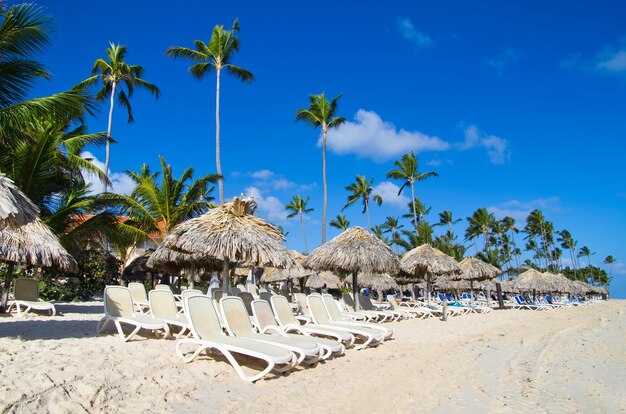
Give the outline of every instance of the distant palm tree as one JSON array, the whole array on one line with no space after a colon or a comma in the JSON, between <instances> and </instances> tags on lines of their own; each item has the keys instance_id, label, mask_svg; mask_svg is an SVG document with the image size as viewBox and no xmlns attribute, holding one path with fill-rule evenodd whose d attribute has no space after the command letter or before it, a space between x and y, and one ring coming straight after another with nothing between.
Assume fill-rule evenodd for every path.
<instances>
[{"instance_id":1,"label":"distant palm tree","mask_svg":"<svg viewBox=\"0 0 626 414\"><path fill-rule=\"evenodd\" d=\"M383 234L385 233L381 225L376 225L371 228L372 233L378 238L385 243L385 244L390 245L391 241Z\"/></svg>"},{"instance_id":2,"label":"distant palm tree","mask_svg":"<svg viewBox=\"0 0 626 414\"><path fill-rule=\"evenodd\" d=\"M594 255L597 253L595 252L591 252L591 251L588 246L583 246L579 251L578 257L582 257L586 256L588 260L588 266L591 266L590 260L590 256Z\"/></svg>"},{"instance_id":3,"label":"distant palm tree","mask_svg":"<svg viewBox=\"0 0 626 414\"><path fill-rule=\"evenodd\" d=\"M516 223L515 219L509 216L505 216L501 221L503 224L506 230L510 232L513 249L512 248L511 254L515 255L516 259L516 267L520 266L519 260L519 256L514 253L520 249L516 249L515 234L519 233L519 229L516 227Z\"/></svg>"},{"instance_id":4,"label":"distant palm tree","mask_svg":"<svg viewBox=\"0 0 626 414\"><path fill-rule=\"evenodd\" d=\"M391 244L396 244L396 241L400 238L402 227L403 229L404 225L400 224L399 219L392 216L388 216L385 222L380 226L385 234L389 233L391 238Z\"/></svg>"},{"instance_id":5,"label":"distant palm tree","mask_svg":"<svg viewBox=\"0 0 626 414\"><path fill-rule=\"evenodd\" d=\"M331 227L337 228L342 230L343 231L344 231L349 227L350 223L347 219L343 214L338 214L334 220L333 220L329 223Z\"/></svg>"},{"instance_id":6,"label":"distant palm tree","mask_svg":"<svg viewBox=\"0 0 626 414\"><path fill-rule=\"evenodd\" d=\"M475 211L471 217L466 217L469 224L465 234L466 240L472 240L482 235L483 239L483 251L488 251L488 235L495 219L493 213L489 213L486 208L480 208Z\"/></svg>"},{"instance_id":7,"label":"distant palm tree","mask_svg":"<svg viewBox=\"0 0 626 414\"><path fill-rule=\"evenodd\" d=\"M565 229L559 232L559 236L557 240L561 245L562 249L568 249L570 253L570 257L572 264L573 269L575 278L576 278L577 267L576 252L575 254L576 249L577 241L574 240L571 234L568 230Z\"/></svg>"},{"instance_id":8,"label":"distant palm tree","mask_svg":"<svg viewBox=\"0 0 626 414\"><path fill-rule=\"evenodd\" d=\"M610 280L612 277L613 265L616 261L616 260L611 254L604 259L604 264L608 264L610 265L609 278Z\"/></svg>"},{"instance_id":9,"label":"distant palm tree","mask_svg":"<svg viewBox=\"0 0 626 414\"><path fill-rule=\"evenodd\" d=\"M313 208L306 207L310 197L303 199L301 195L295 195L289 203L285 206L286 210L290 212L287 216L288 218L292 218L297 215L299 219L303 238L304 242L304 251L305 255L308 251L308 249L303 220L303 215L312 211L313 211Z\"/></svg>"},{"instance_id":10,"label":"distant palm tree","mask_svg":"<svg viewBox=\"0 0 626 414\"><path fill-rule=\"evenodd\" d=\"M373 189L372 184L373 186L374 179L367 180L366 176L357 176L355 182L345 187L347 191L352 192L348 196L346 205L344 206L342 210L352 205L361 199L363 206L363 213L366 213L368 224L368 229L372 229L369 211L370 199L380 206L383 201L381 196L372 193Z\"/></svg>"},{"instance_id":11,"label":"distant palm tree","mask_svg":"<svg viewBox=\"0 0 626 414\"><path fill-rule=\"evenodd\" d=\"M224 70L231 75L244 82L253 81L254 75L249 71L230 63L232 58L239 49L239 39L235 34L241 30L235 18L231 30L225 30L223 25L216 25L213 30L208 45L200 40L194 40L195 50L184 47L169 47L165 53L168 57L189 59L195 63L188 68L195 78L199 80L216 71L216 169L219 176L218 183L220 204L224 204L224 193L223 176L221 164L220 108L220 79L221 71Z\"/></svg>"},{"instance_id":12,"label":"distant palm tree","mask_svg":"<svg viewBox=\"0 0 626 414\"><path fill-rule=\"evenodd\" d=\"M439 214L439 222L435 224L434 225L434 226L438 226L447 225L449 233L453 230L451 228L453 224L455 224L461 221L461 219L457 219L455 220L451 211L447 210L444 211L440 213Z\"/></svg>"},{"instance_id":13,"label":"distant palm tree","mask_svg":"<svg viewBox=\"0 0 626 414\"><path fill-rule=\"evenodd\" d=\"M411 200L416 200L414 185L415 181L422 181L433 176L438 176L437 172L431 171L423 173L418 172L418 161L413 151L410 154L408 153L404 155L400 161L394 161L396 168L387 173L387 178L398 179L404 181L397 194L400 195L405 187L409 185L411 189ZM415 209L415 205L413 205L413 219L416 230L418 225L417 213Z\"/></svg>"},{"instance_id":14,"label":"distant palm tree","mask_svg":"<svg viewBox=\"0 0 626 414\"><path fill-rule=\"evenodd\" d=\"M345 118L335 116L338 102L342 95L340 94L328 102L324 93L317 95L309 95L310 104L308 109L299 109L296 113L296 121L302 121L316 128L320 126L322 130L322 161L323 183L323 204L322 227L322 243L325 243L326 239L327 197L326 158L326 147L328 130L339 127L346 122Z\"/></svg>"},{"instance_id":15,"label":"distant palm tree","mask_svg":"<svg viewBox=\"0 0 626 414\"><path fill-rule=\"evenodd\" d=\"M418 225L424 218L428 214L429 214L432 209L433 208L422 203L418 196L414 200L408 203L408 207L409 213L401 215L404 218L412 218L416 217Z\"/></svg>"},{"instance_id":16,"label":"distant palm tree","mask_svg":"<svg viewBox=\"0 0 626 414\"><path fill-rule=\"evenodd\" d=\"M107 177L109 173L111 132L115 99L117 94L118 103L127 110L129 124L134 122L130 100L136 88L140 88L149 92L158 99L160 95L159 87L142 79L144 70L142 66L130 65L126 62L127 48L123 45L117 45L111 42L110 47L106 49L107 60L99 58L95 61L91 77L76 85L75 89L82 90L97 83L100 79L102 83L102 89L95 95L98 101L109 99L110 105L108 119L105 166L104 171ZM105 192L107 186L105 182Z\"/></svg>"}]
</instances>

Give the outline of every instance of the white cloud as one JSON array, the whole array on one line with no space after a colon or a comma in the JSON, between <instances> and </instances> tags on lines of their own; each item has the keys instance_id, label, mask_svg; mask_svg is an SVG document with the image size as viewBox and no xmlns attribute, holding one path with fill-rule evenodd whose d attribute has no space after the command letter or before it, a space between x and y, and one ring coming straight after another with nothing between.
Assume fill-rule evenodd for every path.
<instances>
[{"instance_id":1,"label":"white cloud","mask_svg":"<svg viewBox=\"0 0 626 414\"><path fill-rule=\"evenodd\" d=\"M555 196L547 198L537 199L528 201L512 200L501 203L487 208L487 210L493 213L499 219L509 216L519 221L525 221L530 212L536 209L553 212L557 213L561 211L559 198Z\"/></svg>"},{"instance_id":2,"label":"white cloud","mask_svg":"<svg viewBox=\"0 0 626 414\"><path fill-rule=\"evenodd\" d=\"M123 194L127 195L131 193L135 187L135 184L129 176L124 173L109 173L109 178L112 184L109 191L119 194ZM91 183L91 192L96 194L104 191L104 186L98 178L92 174L83 171L82 173L84 178L87 183ZM90 159L93 164L103 171L104 171L105 166L104 162L100 161L90 151L80 153L81 158Z\"/></svg>"},{"instance_id":3,"label":"white cloud","mask_svg":"<svg viewBox=\"0 0 626 414\"><path fill-rule=\"evenodd\" d=\"M444 163L447 164L451 165L454 163L450 160L448 159L444 159L436 158L429 161L425 163L430 166L437 167L438 167L444 164Z\"/></svg>"},{"instance_id":4,"label":"white cloud","mask_svg":"<svg viewBox=\"0 0 626 414\"><path fill-rule=\"evenodd\" d=\"M450 144L435 136L429 136L417 131L407 131L403 129L398 129L391 123L383 121L376 112L359 109L355 116L355 122L347 122L337 129L329 130L327 138L328 149L339 155L352 154L365 158L369 158L377 162L383 162L399 156L412 150L417 153L427 151L440 151L447 150ZM321 147L321 136L317 143Z\"/></svg>"},{"instance_id":5,"label":"white cloud","mask_svg":"<svg viewBox=\"0 0 626 414\"><path fill-rule=\"evenodd\" d=\"M411 21L408 17L399 17L396 24L398 30L405 40L409 41L417 47L415 48L424 48L432 46L433 43L431 39L428 35L417 30Z\"/></svg>"},{"instance_id":6,"label":"white cloud","mask_svg":"<svg viewBox=\"0 0 626 414\"><path fill-rule=\"evenodd\" d=\"M285 209L285 203L281 202L277 197L271 196L264 196L262 190L251 185L244 190L244 195L254 198L257 204L257 215L272 223L281 225L287 223L287 213Z\"/></svg>"},{"instance_id":7,"label":"white cloud","mask_svg":"<svg viewBox=\"0 0 626 414\"><path fill-rule=\"evenodd\" d=\"M509 160L511 154L508 141L494 135L488 135L478 130L478 129L475 125L471 125L465 129L465 141L458 146L460 150L467 150L476 147L482 147L487 150L487 154L491 163L496 164L503 164Z\"/></svg>"},{"instance_id":8,"label":"white cloud","mask_svg":"<svg viewBox=\"0 0 626 414\"><path fill-rule=\"evenodd\" d=\"M398 194L400 187L395 184L391 182L386 181L380 183L373 187L372 192L374 194L376 194L382 197L384 204L391 205L400 208L406 208L409 202L410 202L410 198L404 195L405 194L399 195Z\"/></svg>"},{"instance_id":9,"label":"white cloud","mask_svg":"<svg viewBox=\"0 0 626 414\"><path fill-rule=\"evenodd\" d=\"M592 58L584 58L580 53L570 55L560 63L561 67L570 70L578 70L585 73L595 73L599 72L607 74L620 75L626 74L626 37L622 37L613 45L606 46L601 50Z\"/></svg>"},{"instance_id":10,"label":"white cloud","mask_svg":"<svg viewBox=\"0 0 626 414\"><path fill-rule=\"evenodd\" d=\"M485 61L485 65L489 66L495 70L498 76L503 76L504 72L504 67L520 59L518 55L512 48L505 48L502 52L495 56Z\"/></svg>"},{"instance_id":11,"label":"white cloud","mask_svg":"<svg viewBox=\"0 0 626 414\"><path fill-rule=\"evenodd\" d=\"M619 73L626 72L626 49L620 49L616 51L610 49L606 49L598 55L597 60L596 68L605 71L615 73Z\"/></svg>"},{"instance_id":12,"label":"white cloud","mask_svg":"<svg viewBox=\"0 0 626 414\"><path fill-rule=\"evenodd\" d=\"M253 186L263 190L270 190L284 191L294 189L306 191L316 187L316 183L308 184L298 184L289 180L281 175L267 169L246 173L245 175L252 177L254 180ZM242 174L237 175L241 176Z\"/></svg>"},{"instance_id":13,"label":"white cloud","mask_svg":"<svg viewBox=\"0 0 626 414\"><path fill-rule=\"evenodd\" d=\"M619 275L620 276L626 276L626 263L620 261L616 261L613 265L613 276ZM610 267L609 265L605 265L605 267L608 273L608 271Z\"/></svg>"},{"instance_id":14,"label":"white cloud","mask_svg":"<svg viewBox=\"0 0 626 414\"><path fill-rule=\"evenodd\" d=\"M250 173L250 177L261 180L268 180L274 177L275 177L276 174L270 170L264 169L265 170L261 170Z\"/></svg>"}]
</instances>

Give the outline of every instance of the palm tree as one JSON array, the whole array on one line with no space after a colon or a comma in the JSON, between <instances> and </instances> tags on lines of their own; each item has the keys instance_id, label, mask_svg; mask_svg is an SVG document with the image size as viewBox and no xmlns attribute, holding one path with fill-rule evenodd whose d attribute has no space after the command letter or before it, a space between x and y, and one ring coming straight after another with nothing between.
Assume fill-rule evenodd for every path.
<instances>
[{"instance_id":1,"label":"palm tree","mask_svg":"<svg viewBox=\"0 0 626 414\"><path fill-rule=\"evenodd\" d=\"M578 257L582 257L586 256L588 260L588 266L591 266L590 260L590 256L594 255L597 253L595 252L591 252L591 251L588 246L584 246L580 248L579 252Z\"/></svg>"},{"instance_id":2,"label":"palm tree","mask_svg":"<svg viewBox=\"0 0 626 414\"><path fill-rule=\"evenodd\" d=\"M143 67L138 65L129 65L126 61L127 50L126 46L110 42L110 47L106 49L107 60L100 58L96 59L92 71L92 76L77 85L75 89L82 90L102 80L102 88L96 93L96 100L101 101L109 100L109 108L107 132L105 167L104 171L107 177L109 173L112 120L116 95L119 104L127 110L129 124L134 122L130 100L136 88L144 89L158 99L160 95L160 91L158 87L142 78L144 71Z\"/></svg>"},{"instance_id":3,"label":"palm tree","mask_svg":"<svg viewBox=\"0 0 626 414\"><path fill-rule=\"evenodd\" d=\"M350 223L347 219L343 214L338 214L334 220L333 220L329 223L331 227L337 228L343 231L344 231L349 227Z\"/></svg>"},{"instance_id":4,"label":"palm tree","mask_svg":"<svg viewBox=\"0 0 626 414\"><path fill-rule=\"evenodd\" d=\"M610 266L609 277L609 281L612 277L613 265L616 261L616 260L611 254L604 259L604 264L609 264Z\"/></svg>"},{"instance_id":5,"label":"palm tree","mask_svg":"<svg viewBox=\"0 0 626 414\"><path fill-rule=\"evenodd\" d=\"M383 233L389 233L391 237L391 244L395 244L400 237L401 229L405 226L400 223L398 218L392 216L388 216L385 222L380 226L383 230Z\"/></svg>"},{"instance_id":6,"label":"palm tree","mask_svg":"<svg viewBox=\"0 0 626 414\"><path fill-rule=\"evenodd\" d=\"M406 186L410 184L411 190L411 200L416 200L414 185L415 181L422 181L433 176L438 177L437 173L433 171L422 173L418 172L418 161L413 151L410 154L408 153L404 155L400 161L394 161L396 168L387 173L387 178L398 179L404 181L397 194L400 195ZM413 205L413 219L416 230L418 225L417 213L415 209L415 205Z\"/></svg>"},{"instance_id":7,"label":"palm tree","mask_svg":"<svg viewBox=\"0 0 626 414\"><path fill-rule=\"evenodd\" d=\"M216 25L213 30L208 45L199 39L194 41L195 49L177 46L168 48L166 52L167 57L182 58L195 62L188 69L196 79L200 80L213 72L216 73L216 168L219 176L218 183L220 204L224 204L224 194L223 177L221 164L220 107L220 78L222 70L243 82L251 82L255 76L249 71L231 63L233 57L239 49L239 40L236 34L241 29L236 18L230 30L225 30L223 25Z\"/></svg>"},{"instance_id":8,"label":"palm tree","mask_svg":"<svg viewBox=\"0 0 626 414\"><path fill-rule=\"evenodd\" d=\"M308 109L299 109L296 113L295 121L303 121L317 129L318 125L322 130L322 162L323 184L322 242L325 243L326 239L327 195L326 160L326 147L328 130L337 128L346 122L345 118L336 116L338 102L342 95L338 95L329 102L326 98L324 92L319 95L309 95L310 104Z\"/></svg>"},{"instance_id":9,"label":"palm tree","mask_svg":"<svg viewBox=\"0 0 626 414\"><path fill-rule=\"evenodd\" d=\"M557 239L558 242L561 243L561 248L569 250L573 269L575 278L576 278L577 266L576 254L575 253L577 241L574 240L572 236L568 230L564 229L558 233L559 237Z\"/></svg>"},{"instance_id":10,"label":"palm tree","mask_svg":"<svg viewBox=\"0 0 626 414\"><path fill-rule=\"evenodd\" d=\"M285 206L286 210L290 212L287 216L288 218L292 218L297 215L299 218L302 234L304 242L304 251L305 255L308 251L308 249L303 220L303 215L312 211L313 211L313 208L306 207L310 197L303 199L301 195L295 195L289 203Z\"/></svg>"},{"instance_id":11,"label":"palm tree","mask_svg":"<svg viewBox=\"0 0 626 414\"><path fill-rule=\"evenodd\" d=\"M390 245L391 241L384 235L385 231L383 229L382 225L376 225L371 228L372 233L378 238L385 243L385 244Z\"/></svg>"},{"instance_id":12,"label":"palm tree","mask_svg":"<svg viewBox=\"0 0 626 414\"><path fill-rule=\"evenodd\" d=\"M451 211L447 210L444 211L440 213L439 214L439 222L434 224L434 226L441 226L446 225L448 228L448 232L452 232L452 225L457 223L461 221L461 219L457 219L455 220Z\"/></svg>"},{"instance_id":13,"label":"palm tree","mask_svg":"<svg viewBox=\"0 0 626 414\"><path fill-rule=\"evenodd\" d=\"M194 179L194 168L187 168L178 179L174 177L171 166L167 162L165 158L160 157L161 173L151 173L149 166L144 164L139 172L125 171L135 181L136 186L130 196L110 193L104 193L103 197L121 208L121 212L130 218L119 226L138 241L142 239L150 239L156 243L165 238L177 224L204 213L213 206L211 193L213 188L208 185L217 181L217 175L207 175Z\"/></svg>"},{"instance_id":14,"label":"palm tree","mask_svg":"<svg viewBox=\"0 0 626 414\"><path fill-rule=\"evenodd\" d=\"M25 100L38 79L49 79L50 75L39 61L34 59L34 55L42 51L49 43L49 36L51 32L51 18L42 13L43 8L27 3L6 7L6 2L0 2L0 143L6 146L3 150L24 138L22 132L41 118L45 118L53 114L66 114L70 117L80 115L91 108L91 100L83 93L75 90L60 93L45 97Z\"/></svg>"},{"instance_id":15,"label":"palm tree","mask_svg":"<svg viewBox=\"0 0 626 414\"><path fill-rule=\"evenodd\" d=\"M514 253L519 250L521 254L521 250L517 249L514 234L519 233L519 229L516 227L516 223L515 219L509 216L505 216L501 221L506 230L510 232L513 250L510 252L516 256L516 267L520 266L519 260L519 256Z\"/></svg>"},{"instance_id":16,"label":"palm tree","mask_svg":"<svg viewBox=\"0 0 626 414\"><path fill-rule=\"evenodd\" d=\"M480 208L475 211L471 217L466 217L469 224L465 234L466 240L472 240L482 235L483 239L483 251L488 251L488 235L495 219L493 213L489 213L486 208Z\"/></svg>"},{"instance_id":17,"label":"palm tree","mask_svg":"<svg viewBox=\"0 0 626 414\"><path fill-rule=\"evenodd\" d=\"M413 201L409 202L408 205L409 213L401 215L404 218L415 218L418 224L423 220L425 215L429 214L432 208L432 207L426 205L422 203L418 196Z\"/></svg>"},{"instance_id":18,"label":"palm tree","mask_svg":"<svg viewBox=\"0 0 626 414\"><path fill-rule=\"evenodd\" d=\"M342 210L352 205L361 199L363 206L363 210L362 212L366 214L368 223L368 229L372 229L369 211L369 204L371 199L380 206L383 201L380 196L372 193L373 189L372 184L373 186L374 179L367 180L366 176L356 176L356 181L344 188L348 191L352 193L348 195L346 204Z\"/></svg>"}]
</instances>

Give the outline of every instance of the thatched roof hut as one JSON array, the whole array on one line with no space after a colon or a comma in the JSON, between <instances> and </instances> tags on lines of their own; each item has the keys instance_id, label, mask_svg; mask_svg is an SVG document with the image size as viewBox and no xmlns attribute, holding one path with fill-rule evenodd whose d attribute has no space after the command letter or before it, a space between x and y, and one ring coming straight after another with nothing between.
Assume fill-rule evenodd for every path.
<instances>
[{"instance_id":1,"label":"thatched roof hut","mask_svg":"<svg viewBox=\"0 0 626 414\"><path fill-rule=\"evenodd\" d=\"M397 273L399 269L399 262L395 253L388 246L375 236L361 227L354 227L346 230L331 240L315 249L304 259L302 264L306 268L322 271L323 270L333 271L337 270L353 274L353 290L356 298L358 291L358 273L362 272L371 273ZM357 300L357 310L359 305Z\"/></svg>"},{"instance_id":2,"label":"thatched roof hut","mask_svg":"<svg viewBox=\"0 0 626 414\"><path fill-rule=\"evenodd\" d=\"M548 293L558 291L562 286L553 278L542 273L534 269L530 269L519 275L513 284L514 288L520 291L535 291Z\"/></svg>"},{"instance_id":3,"label":"thatched roof hut","mask_svg":"<svg viewBox=\"0 0 626 414\"><path fill-rule=\"evenodd\" d=\"M199 254L192 254L180 251L181 250L171 249L161 245L153 252L149 256L146 262L146 267L155 271L162 271L174 274L178 273L182 270L194 269L206 272L219 271L223 269L223 261L206 258Z\"/></svg>"},{"instance_id":4,"label":"thatched roof hut","mask_svg":"<svg viewBox=\"0 0 626 414\"><path fill-rule=\"evenodd\" d=\"M463 259L459 264L464 272L449 277L453 280L461 280L476 281L492 279L502 273L500 269L483 261L471 256L470 256Z\"/></svg>"},{"instance_id":5,"label":"thatched roof hut","mask_svg":"<svg viewBox=\"0 0 626 414\"><path fill-rule=\"evenodd\" d=\"M295 261L295 266L282 269L270 268L266 268L260 281L264 283L280 282L308 277L314 274L315 272L305 268L302 266L302 262L306 256L296 251L292 250L289 253Z\"/></svg>"},{"instance_id":6,"label":"thatched roof hut","mask_svg":"<svg viewBox=\"0 0 626 414\"><path fill-rule=\"evenodd\" d=\"M35 221L39 213L38 209L26 195L8 178L4 174L0 173L0 230L6 227L16 228L31 222Z\"/></svg>"},{"instance_id":7,"label":"thatched roof hut","mask_svg":"<svg viewBox=\"0 0 626 414\"><path fill-rule=\"evenodd\" d=\"M416 279L425 279L427 287L427 299L430 304L430 284L432 280L439 276L448 276L461 274L463 270L459 264L451 257L428 244L424 244L404 254L401 260L400 267L405 274Z\"/></svg>"},{"instance_id":8,"label":"thatched roof hut","mask_svg":"<svg viewBox=\"0 0 626 414\"><path fill-rule=\"evenodd\" d=\"M329 289L338 289L341 285L341 281L338 276L328 271L323 271L321 272L315 273L308 277L305 286L313 289L320 289L325 287Z\"/></svg>"},{"instance_id":9,"label":"thatched roof hut","mask_svg":"<svg viewBox=\"0 0 626 414\"><path fill-rule=\"evenodd\" d=\"M191 255L187 258L200 268L206 268L208 261L234 262L238 265L282 268L295 266L294 261L283 244L283 236L279 229L273 225L253 215L257 204L251 199L242 199L235 197L232 202L226 203L213 209L201 216L176 225L162 243L157 252L161 247ZM226 290L230 285L228 278L228 274L224 273L223 285Z\"/></svg>"},{"instance_id":10,"label":"thatched roof hut","mask_svg":"<svg viewBox=\"0 0 626 414\"><path fill-rule=\"evenodd\" d=\"M398 290L400 289L397 282L392 277L387 274L380 274L367 273L363 274L360 274L358 280L359 287L371 288L375 290L388 290L393 289Z\"/></svg>"}]
</instances>

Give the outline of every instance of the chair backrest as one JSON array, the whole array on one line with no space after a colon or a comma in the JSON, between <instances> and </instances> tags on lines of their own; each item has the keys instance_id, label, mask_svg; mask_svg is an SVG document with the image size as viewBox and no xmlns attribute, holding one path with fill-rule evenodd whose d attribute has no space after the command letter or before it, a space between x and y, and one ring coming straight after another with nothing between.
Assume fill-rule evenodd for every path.
<instances>
[{"instance_id":1,"label":"chair backrest","mask_svg":"<svg viewBox=\"0 0 626 414\"><path fill-rule=\"evenodd\" d=\"M177 315L177 309L175 299L173 293L169 289L167 290L162 289L160 290L155 289L149 292L149 297L150 309L153 316L158 319L176 319Z\"/></svg>"},{"instance_id":2,"label":"chair backrest","mask_svg":"<svg viewBox=\"0 0 626 414\"><path fill-rule=\"evenodd\" d=\"M14 281L14 297L16 300L31 301L38 301L39 298L38 293L38 283L35 279L25 278L19 278Z\"/></svg>"},{"instance_id":3,"label":"chair backrest","mask_svg":"<svg viewBox=\"0 0 626 414\"><path fill-rule=\"evenodd\" d=\"M251 304L253 312L254 317L257 322L257 326L259 329L263 329L268 326L277 326L276 320L272 311L271 305L265 300L253 300Z\"/></svg>"},{"instance_id":4,"label":"chair backrest","mask_svg":"<svg viewBox=\"0 0 626 414\"><path fill-rule=\"evenodd\" d=\"M236 288L243 292L243 291L247 291L247 290L243 284L240 283L236 285Z\"/></svg>"},{"instance_id":5,"label":"chair backrest","mask_svg":"<svg viewBox=\"0 0 626 414\"><path fill-rule=\"evenodd\" d=\"M165 290L172 291L171 286L166 284L158 284L155 286L155 290Z\"/></svg>"},{"instance_id":6,"label":"chair backrest","mask_svg":"<svg viewBox=\"0 0 626 414\"><path fill-rule=\"evenodd\" d=\"M355 304L352 295L351 296L348 292L344 292L342 296L344 302L346 306L349 310L354 310L355 308Z\"/></svg>"},{"instance_id":7,"label":"chair backrest","mask_svg":"<svg viewBox=\"0 0 626 414\"><path fill-rule=\"evenodd\" d=\"M340 321L342 318L340 311L335 302L334 298L329 294L323 294L322 297L325 306L331 319L335 321Z\"/></svg>"},{"instance_id":8,"label":"chair backrest","mask_svg":"<svg viewBox=\"0 0 626 414\"><path fill-rule=\"evenodd\" d=\"M252 301L254 301L255 300L251 293L247 292L241 292L236 296L240 297L243 301L249 316L253 315L252 305L251 307Z\"/></svg>"},{"instance_id":9,"label":"chair backrest","mask_svg":"<svg viewBox=\"0 0 626 414\"><path fill-rule=\"evenodd\" d=\"M255 297L259 297L259 291L256 285L252 284L248 284L247 287L247 291L253 295Z\"/></svg>"},{"instance_id":10,"label":"chair backrest","mask_svg":"<svg viewBox=\"0 0 626 414\"><path fill-rule=\"evenodd\" d=\"M219 302L224 295L222 294L224 293L222 289L213 289L211 292L213 300L217 302Z\"/></svg>"},{"instance_id":11,"label":"chair backrest","mask_svg":"<svg viewBox=\"0 0 626 414\"><path fill-rule=\"evenodd\" d=\"M105 314L115 317L135 317L132 294L129 288L121 286L106 286L104 292L104 308Z\"/></svg>"},{"instance_id":12,"label":"chair backrest","mask_svg":"<svg viewBox=\"0 0 626 414\"><path fill-rule=\"evenodd\" d=\"M203 294L201 290L193 289L188 289L181 292L181 296L184 303L185 298L189 297L198 296L202 296Z\"/></svg>"},{"instance_id":13,"label":"chair backrest","mask_svg":"<svg viewBox=\"0 0 626 414\"><path fill-rule=\"evenodd\" d=\"M249 334L254 331L252 324L244 303L240 297L230 296L221 298L220 303L224 322L229 333L236 336L244 336Z\"/></svg>"},{"instance_id":14,"label":"chair backrest","mask_svg":"<svg viewBox=\"0 0 626 414\"><path fill-rule=\"evenodd\" d=\"M191 331L195 338L202 339L209 339L224 335L222 329L216 309L211 299L207 296L203 295L197 296L186 296L184 302L184 307L190 327Z\"/></svg>"},{"instance_id":15,"label":"chair backrest","mask_svg":"<svg viewBox=\"0 0 626 414\"><path fill-rule=\"evenodd\" d=\"M237 287L232 287L231 290L231 295L236 296L237 296L243 291Z\"/></svg>"},{"instance_id":16,"label":"chair backrest","mask_svg":"<svg viewBox=\"0 0 626 414\"><path fill-rule=\"evenodd\" d=\"M145 287L142 283L134 282L130 282L128 285L128 290L129 288L132 298L132 300L138 302L148 302L148 299Z\"/></svg>"},{"instance_id":17,"label":"chair backrest","mask_svg":"<svg viewBox=\"0 0 626 414\"><path fill-rule=\"evenodd\" d=\"M391 309L392 310L396 311L400 310L399 307L399 306L396 301L394 296L392 295L387 295L387 300L390 305Z\"/></svg>"},{"instance_id":18,"label":"chair backrest","mask_svg":"<svg viewBox=\"0 0 626 414\"><path fill-rule=\"evenodd\" d=\"M288 301L285 297L281 296L271 296L270 302L279 325L285 325L292 324L299 325L299 323L296 319L291 309L291 307Z\"/></svg>"},{"instance_id":19,"label":"chair backrest","mask_svg":"<svg viewBox=\"0 0 626 414\"><path fill-rule=\"evenodd\" d=\"M268 303L270 302L272 297L274 297L275 296L268 292L260 292L259 294L259 298L268 302Z\"/></svg>"},{"instance_id":20,"label":"chair backrest","mask_svg":"<svg viewBox=\"0 0 626 414\"><path fill-rule=\"evenodd\" d=\"M443 294L442 293L438 293L437 296L440 301L444 302L445 300L445 298Z\"/></svg>"},{"instance_id":21,"label":"chair backrest","mask_svg":"<svg viewBox=\"0 0 626 414\"><path fill-rule=\"evenodd\" d=\"M359 300L359 302L363 310L375 310L375 308L369 297L364 295L358 294Z\"/></svg>"},{"instance_id":22,"label":"chair backrest","mask_svg":"<svg viewBox=\"0 0 626 414\"><path fill-rule=\"evenodd\" d=\"M307 296L305 294L301 293L297 293L294 295L296 299L296 302L299 306L301 311L304 315L308 316L310 315Z\"/></svg>"},{"instance_id":23,"label":"chair backrest","mask_svg":"<svg viewBox=\"0 0 626 414\"><path fill-rule=\"evenodd\" d=\"M316 323L321 324L329 324L333 322L330 319L322 297L318 295L309 295L307 298L308 307L311 315Z\"/></svg>"}]
</instances>

